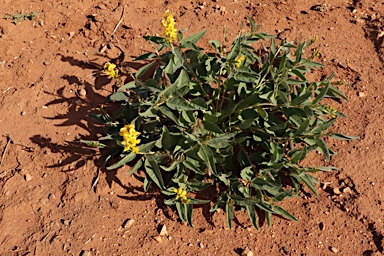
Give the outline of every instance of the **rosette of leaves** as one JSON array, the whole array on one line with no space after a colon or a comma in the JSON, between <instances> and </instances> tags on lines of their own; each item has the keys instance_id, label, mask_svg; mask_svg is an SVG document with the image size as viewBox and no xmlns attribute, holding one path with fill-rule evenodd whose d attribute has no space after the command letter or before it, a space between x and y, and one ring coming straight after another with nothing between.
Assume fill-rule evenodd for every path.
<instances>
[{"instance_id":1,"label":"rosette of leaves","mask_svg":"<svg viewBox=\"0 0 384 256\"><path fill-rule=\"evenodd\" d=\"M163 37L148 36L144 38L156 47L155 52L149 52L135 59L148 62L135 73L134 80L120 87L117 92L109 96L108 100L120 103L122 107L111 116L105 112L91 116L105 124L105 135L92 145L104 148L100 141L109 140L111 149L106 158L106 169L114 169L126 164L132 166L130 174L142 168L145 172L144 190L153 184L169 198L164 202L168 205L175 205L182 221L192 225L192 204L212 203L211 212L223 207L226 212L228 226L231 227L236 205L246 211L253 225L257 228L259 210L264 211L269 226L272 222L272 215L276 214L291 220L297 219L277 204L282 200L299 194L300 188L304 183L316 196L314 172L335 170L335 167L303 167L299 164L311 150L321 152L328 161L334 153L324 140L328 137L346 140L355 138L327 131L342 114L322 102L323 98L347 99L331 82L332 76L320 81L311 82L307 80L306 73L322 65L302 56L311 41L295 44L282 40L277 47L275 37L257 31L251 19L251 29L249 33L239 35L232 44L229 52L225 52L222 44L214 39L209 42L216 51L208 53L196 44L206 31L184 38L182 32L178 31L178 44L172 44ZM119 129L126 123L133 123L140 134L139 154L125 153L120 145ZM202 200L196 198L180 201L174 191L178 188L184 188L190 196L209 187L213 187L216 192L215 197ZM110 160L118 158L115 164L109 164ZM144 75L151 78L143 79Z\"/></svg>"}]
</instances>

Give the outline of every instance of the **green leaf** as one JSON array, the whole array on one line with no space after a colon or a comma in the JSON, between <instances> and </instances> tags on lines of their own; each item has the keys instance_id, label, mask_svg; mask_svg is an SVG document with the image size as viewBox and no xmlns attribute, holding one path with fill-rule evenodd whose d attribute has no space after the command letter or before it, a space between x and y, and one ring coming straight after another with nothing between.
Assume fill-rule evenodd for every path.
<instances>
[{"instance_id":1,"label":"green leaf","mask_svg":"<svg viewBox=\"0 0 384 256\"><path fill-rule=\"evenodd\" d=\"M127 163L133 160L136 156L136 154L132 152L128 154L119 161L116 163L106 168L108 170L112 170L118 168Z\"/></svg>"},{"instance_id":2,"label":"green leaf","mask_svg":"<svg viewBox=\"0 0 384 256\"><path fill-rule=\"evenodd\" d=\"M329 87L329 83L327 83L325 87L323 87L319 94L317 96L312 102L313 105L315 105L321 101L325 96L327 92Z\"/></svg>"},{"instance_id":3,"label":"green leaf","mask_svg":"<svg viewBox=\"0 0 384 256\"><path fill-rule=\"evenodd\" d=\"M164 190L165 189L163 179L160 171L157 162L153 160L149 160L147 157L145 160L145 169L147 174L150 178L159 188Z\"/></svg>"},{"instance_id":4,"label":"green leaf","mask_svg":"<svg viewBox=\"0 0 384 256\"><path fill-rule=\"evenodd\" d=\"M210 212L213 212L222 207L226 202L228 198L228 194L227 196L226 192L223 192L217 200L215 204L211 207Z\"/></svg>"},{"instance_id":5,"label":"green leaf","mask_svg":"<svg viewBox=\"0 0 384 256\"><path fill-rule=\"evenodd\" d=\"M246 208L248 216L252 224L258 231L259 228L258 227L256 215L255 206L253 205L247 205Z\"/></svg>"},{"instance_id":6,"label":"green leaf","mask_svg":"<svg viewBox=\"0 0 384 256\"><path fill-rule=\"evenodd\" d=\"M213 184L204 182L195 179L191 179L186 182L187 187L191 189L193 191L201 191L211 186Z\"/></svg>"},{"instance_id":7,"label":"green leaf","mask_svg":"<svg viewBox=\"0 0 384 256\"><path fill-rule=\"evenodd\" d=\"M198 199L190 198L188 204L192 205L195 204L206 204L210 202L210 200L202 200Z\"/></svg>"},{"instance_id":8,"label":"green leaf","mask_svg":"<svg viewBox=\"0 0 384 256\"><path fill-rule=\"evenodd\" d=\"M150 41L157 44L163 44L165 43L165 39L161 37L153 36L144 36L143 38L148 41Z\"/></svg>"},{"instance_id":9,"label":"green leaf","mask_svg":"<svg viewBox=\"0 0 384 256\"><path fill-rule=\"evenodd\" d=\"M271 227L272 225L272 213L270 212L266 212L266 216L268 227Z\"/></svg>"},{"instance_id":10,"label":"green leaf","mask_svg":"<svg viewBox=\"0 0 384 256\"><path fill-rule=\"evenodd\" d=\"M80 139L80 142L85 143L87 146L95 148L105 148L106 146L106 145L99 142L100 141L84 140Z\"/></svg>"},{"instance_id":11,"label":"green leaf","mask_svg":"<svg viewBox=\"0 0 384 256\"><path fill-rule=\"evenodd\" d=\"M286 107L290 107L290 103L287 97L287 94L279 90L278 91L278 95L280 99Z\"/></svg>"},{"instance_id":12,"label":"green leaf","mask_svg":"<svg viewBox=\"0 0 384 256\"><path fill-rule=\"evenodd\" d=\"M275 213L277 213L286 218L291 220L298 221L295 217L282 208L278 206L273 206L273 211L274 209Z\"/></svg>"},{"instance_id":13,"label":"green leaf","mask_svg":"<svg viewBox=\"0 0 384 256\"><path fill-rule=\"evenodd\" d=\"M128 173L128 175L131 175L132 174L139 169L142 165L142 160L140 160L142 159L138 160Z\"/></svg>"},{"instance_id":14,"label":"green leaf","mask_svg":"<svg viewBox=\"0 0 384 256\"><path fill-rule=\"evenodd\" d=\"M178 98L171 98L166 101L166 105L171 109L176 110L186 111L195 110L205 110L206 108L188 101L181 97L176 97Z\"/></svg>"},{"instance_id":15,"label":"green leaf","mask_svg":"<svg viewBox=\"0 0 384 256\"><path fill-rule=\"evenodd\" d=\"M232 138L237 134L235 133L228 133L226 134L221 135L211 138L207 143L207 145L214 148L218 149L225 148L231 145L232 141Z\"/></svg>"},{"instance_id":16,"label":"green leaf","mask_svg":"<svg viewBox=\"0 0 384 256\"><path fill-rule=\"evenodd\" d=\"M203 30L197 33L187 37L180 41L180 45L181 47L185 47L186 45L186 43L192 43L194 44L198 42L204 35L207 31L208 30Z\"/></svg>"},{"instance_id":17,"label":"green leaf","mask_svg":"<svg viewBox=\"0 0 384 256\"><path fill-rule=\"evenodd\" d=\"M204 160L207 165L208 169L209 167L210 169L215 176L217 176L217 173L215 163L215 159L212 150L207 146L203 144L200 144L200 148L197 154L198 154L199 157Z\"/></svg>"},{"instance_id":18,"label":"green leaf","mask_svg":"<svg viewBox=\"0 0 384 256\"><path fill-rule=\"evenodd\" d=\"M130 89L137 87L136 84L136 82L134 81L132 81L130 82L126 84L125 84L118 89L117 91L122 91Z\"/></svg>"},{"instance_id":19,"label":"green leaf","mask_svg":"<svg viewBox=\"0 0 384 256\"><path fill-rule=\"evenodd\" d=\"M303 121L295 132L295 135L301 135L307 128L309 124L310 120L307 118L308 119L304 119Z\"/></svg>"},{"instance_id":20,"label":"green leaf","mask_svg":"<svg viewBox=\"0 0 384 256\"><path fill-rule=\"evenodd\" d=\"M317 146L322 150L320 150L325 156L327 161L330 161L330 156L329 149L327 145L323 140L318 137L313 138L315 139Z\"/></svg>"},{"instance_id":21,"label":"green leaf","mask_svg":"<svg viewBox=\"0 0 384 256\"><path fill-rule=\"evenodd\" d=\"M141 153L147 153L155 146L156 142L157 141L151 141L151 142L144 144L140 144L138 148L140 154Z\"/></svg>"},{"instance_id":22,"label":"green leaf","mask_svg":"<svg viewBox=\"0 0 384 256\"><path fill-rule=\"evenodd\" d=\"M355 140L360 138L361 137L351 136L347 136L342 134L336 133L334 135L333 133L330 137L334 139L345 140Z\"/></svg>"},{"instance_id":23,"label":"green leaf","mask_svg":"<svg viewBox=\"0 0 384 256\"><path fill-rule=\"evenodd\" d=\"M107 100L112 101L127 101L129 98L128 94L124 92L117 92L107 97Z\"/></svg>"},{"instance_id":24,"label":"green leaf","mask_svg":"<svg viewBox=\"0 0 384 256\"><path fill-rule=\"evenodd\" d=\"M134 61L141 60L151 59L156 57L157 55L155 53L149 52L144 54L143 54L135 58Z\"/></svg>"},{"instance_id":25,"label":"green leaf","mask_svg":"<svg viewBox=\"0 0 384 256\"><path fill-rule=\"evenodd\" d=\"M305 144L301 149L296 151L296 152L292 154L291 158L291 162L295 164L299 161L303 160L307 154L307 147Z\"/></svg>"},{"instance_id":26,"label":"green leaf","mask_svg":"<svg viewBox=\"0 0 384 256\"><path fill-rule=\"evenodd\" d=\"M242 178L242 179L250 181L250 179L251 181L254 175L253 168L252 166L247 166L249 167L245 167L242 171L241 169L240 175Z\"/></svg>"},{"instance_id":27,"label":"green leaf","mask_svg":"<svg viewBox=\"0 0 384 256\"><path fill-rule=\"evenodd\" d=\"M229 229L233 228L232 227L232 221L234 216L233 213L233 205L229 202L227 202L226 205L225 209L226 213L226 218Z\"/></svg>"},{"instance_id":28,"label":"green leaf","mask_svg":"<svg viewBox=\"0 0 384 256\"><path fill-rule=\"evenodd\" d=\"M210 131L218 134L222 134L224 133L217 125L207 121L203 120L202 123L204 125L204 129L208 131Z\"/></svg>"},{"instance_id":29,"label":"green leaf","mask_svg":"<svg viewBox=\"0 0 384 256\"><path fill-rule=\"evenodd\" d=\"M153 61L145 65L138 69L135 75L136 79L140 78L142 75L156 63L156 60Z\"/></svg>"},{"instance_id":30,"label":"green leaf","mask_svg":"<svg viewBox=\"0 0 384 256\"><path fill-rule=\"evenodd\" d=\"M169 108L165 106L160 106L159 109L162 114L170 119L176 124L180 126L182 126L182 125L178 120L171 110L169 110Z\"/></svg>"},{"instance_id":31,"label":"green leaf","mask_svg":"<svg viewBox=\"0 0 384 256\"><path fill-rule=\"evenodd\" d=\"M232 46L231 51L227 56L227 59L230 60L235 60L235 58L239 55L240 51L240 38L238 37Z\"/></svg>"}]
</instances>

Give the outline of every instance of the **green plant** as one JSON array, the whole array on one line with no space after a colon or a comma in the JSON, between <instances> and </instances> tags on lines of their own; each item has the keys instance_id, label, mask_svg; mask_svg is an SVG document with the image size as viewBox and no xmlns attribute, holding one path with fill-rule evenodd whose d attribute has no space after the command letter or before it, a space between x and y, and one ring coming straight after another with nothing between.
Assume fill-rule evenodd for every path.
<instances>
[{"instance_id":1,"label":"green plant","mask_svg":"<svg viewBox=\"0 0 384 256\"><path fill-rule=\"evenodd\" d=\"M229 52L225 52L222 44L215 40L209 41L216 52L206 52L196 44L206 31L184 38L182 32L178 31L176 41L173 17L166 11L163 22L165 38L146 35L145 39L155 46L155 51L136 57L136 61L149 61L135 73L132 81L120 87L118 91L109 96L108 100L119 103L122 107L112 115L104 111L90 116L105 124L105 136L96 141L83 141L91 146L102 148L108 146L100 142L109 140L110 153L106 156L105 165L108 170L118 168L125 164L131 165L130 174L141 168L145 171L144 190L155 184L168 199L164 201L168 205L175 205L181 220L192 226L192 205L214 202L211 212L224 206L228 224L231 228L235 205L247 211L252 224L257 228L257 208L265 212L268 225L271 225L273 213L293 220L297 219L277 204L282 200L299 194L301 184L305 184L316 196L314 172L335 170L335 167L302 167L300 163L310 151L316 150L324 154L327 161L334 152L327 147L326 137L348 140L355 138L327 131L342 113L321 102L323 98L347 99L331 82L332 76L322 81L308 82L305 74L322 65L313 61L315 53L307 59L303 57L304 50L315 41L295 44L282 40L278 47L273 36L257 32L254 22L249 18L251 29L249 33L239 35L234 41ZM213 199L203 200L190 196L211 186L217 192ZM263 43L270 40L268 49ZM145 75L152 75L147 79L141 79ZM111 165L110 160L118 158Z\"/></svg>"},{"instance_id":2,"label":"green plant","mask_svg":"<svg viewBox=\"0 0 384 256\"><path fill-rule=\"evenodd\" d=\"M37 16L38 13L36 12L31 12L27 14L6 14L4 18L7 19L12 19L15 24L16 24L23 20L33 20L35 16Z\"/></svg>"}]
</instances>

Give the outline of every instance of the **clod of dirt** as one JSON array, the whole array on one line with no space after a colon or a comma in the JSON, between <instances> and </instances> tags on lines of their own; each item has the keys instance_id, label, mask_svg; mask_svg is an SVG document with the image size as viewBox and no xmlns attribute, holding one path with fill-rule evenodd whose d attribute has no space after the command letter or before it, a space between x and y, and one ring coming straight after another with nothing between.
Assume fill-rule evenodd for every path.
<instances>
[{"instance_id":1,"label":"clod of dirt","mask_svg":"<svg viewBox=\"0 0 384 256\"><path fill-rule=\"evenodd\" d=\"M365 97L366 96L364 92L359 92L358 95L360 97Z\"/></svg>"},{"instance_id":2,"label":"clod of dirt","mask_svg":"<svg viewBox=\"0 0 384 256\"><path fill-rule=\"evenodd\" d=\"M31 174L27 173L24 175L24 179L28 182L32 180L32 178Z\"/></svg>"},{"instance_id":3,"label":"clod of dirt","mask_svg":"<svg viewBox=\"0 0 384 256\"><path fill-rule=\"evenodd\" d=\"M331 247L329 248L331 252L332 251L334 253L338 253L338 249L334 247Z\"/></svg>"},{"instance_id":4,"label":"clod of dirt","mask_svg":"<svg viewBox=\"0 0 384 256\"><path fill-rule=\"evenodd\" d=\"M252 251L248 249L245 249L242 253L241 255L244 256L253 256L254 255Z\"/></svg>"},{"instance_id":5,"label":"clod of dirt","mask_svg":"<svg viewBox=\"0 0 384 256\"><path fill-rule=\"evenodd\" d=\"M204 244L201 242L199 243L198 244L200 248L204 248Z\"/></svg>"}]
</instances>

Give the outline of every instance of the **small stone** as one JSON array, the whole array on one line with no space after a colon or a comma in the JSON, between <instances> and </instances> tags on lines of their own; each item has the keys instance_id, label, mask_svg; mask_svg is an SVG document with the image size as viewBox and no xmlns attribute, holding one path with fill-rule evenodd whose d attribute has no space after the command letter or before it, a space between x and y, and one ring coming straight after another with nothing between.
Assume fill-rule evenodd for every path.
<instances>
[{"instance_id":1,"label":"small stone","mask_svg":"<svg viewBox=\"0 0 384 256\"><path fill-rule=\"evenodd\" d=\"M336 186L333 190L334 194L339 195L341 194L341 192L339 188L337 187Z\"/></svg>"},{"instance_id":2,"label":"small stone","mask_svg":"<svg viewBox=\"0 0 384 256\"><path fill-rule=\"evenodd\" d=\"M21 116L25 116L26 115L26 111L22 111L21 114Z\"/></svg>"},{"instance_id":3,"label":"small stone","mask_svg":"<svg viewBox=\"0 0 384 256\"><path fill-rule=\"evenodd\" d=\"M160 236L167 236L168 234L167 230L165 225L163 225L160 232Z\"/></svg>"},{"instance_id":4,"label":"small stone","mask_svg":"<svg viewBox=\"0 0 384 256\"><path fill-rule=\"evenodd\" d=\"M32 176L28 173L27 172L24 176L24 179L28 182L32 180Z\"/></svg>"},{"instance_id":5,"label":"small stone","mask_svg":"<svg viewBox=\"0 0 384 256\"><path fill-rule=\"evenodd\" d=\"M81 256L92 256L92 252L88 251L82 251L81 254Z\"/></svg>"},{"instance_id":6,"label":"small stone","mask_svg":"<svg viewBox=\"0 0 384 256\"><path fill-rule=\"evenodd\" d=\"M156 237L152 237L159 243L163 242L162 241L162 237L160 236L154 236Z\"/></svg>"},{"instance_id":7,"label":"small stone","mask_svg":"<svg viewBox=\"0 0 384 256\"><path fill-rule=\"evenodd\" d=\"M4 194L5 196L9 196L10 194L10 190L7 190Z\"/></svg>"},{"instance_id":8,"label":"small stone","mask_svg":"<svg viewBox=\"0 0 384 256\"><path fill-rule=\"evenodd\" d=\"M134 219L130 219L124 223L122 227L125 228L129 228L134 224L135 220Z\"/></svg>"},{"instance_id":9,"label":"small stone","mask_svg":"<svg viewBox=\"0 0 384 256\"><path fill-rule=\"evenodd\" d=\"M63 224L66 226L69 226L71 224L70 221L71 220L63 220Z\"/></svg>"},{"instance_id":10,"label":"small stone","mask_svg":"<svg viewBox=\"0 0 384 256\"><path fill-rule=\"evenodd\" d=\"M68 39L70 39L68 40L72 39L72 37L76 34L74 33L76 32L72 31L68 33L69 37Z\"/></svg>"},{"instance_id":11,"label":"small stone","mask_svg":"<svg viewBox=\"0 0 384 256\"><path fill-rule=\"evenodd\" d=\"M252 251L248 249L245 249L242 253L241 255L244 256L253 256L254 255Z\"/></svg>"},{"instance_id":12,"label":"small stone","mask_svg":"<svg viewBox=\"0 0 384 256\"><path fill-rule=\"evenodd\" d=\"M46 66L49 66L50 64L50 62L49 61L45 61L42 63Z\"/></svg>"},{"instance_id":13,"label":"small stone","mask_svg":"<svg viewBox=\"0 0 384 256\"><path fill-rule=\"evenodd\" d=\"M198 244L200 248L204 248L204 244L202 242L198 242L200 243Z\"/></svg>"},{"instance_id":14,"label":"small stone","mask_svg":"<svg viewBox=\"0 0 384 256\"><path fill-rule=\"evenodd\" d=\"M352 191L350 187L346 187L343 189L343 193L352 193Z\"/></svg>"},{"instance_id":15,"label":"small stone","mask_svg":"<svg viewBox=\"0 0 384 256\"><path fill-rule=\"evenodd\" d=\"M338 249L334 247L330 247L329 249L334 253L338 253Z\"/></svg>"},{"instance_id":16,"label":"small stone","mask_svg":"<svg viewBox=\"0 0 384 256\"><path fill-rule=\"evenodd\" d=\"M366 96L364 92L359 92L358 95L360 97L365 97Z\"/></svg>"},{"instance_id":17,"label":"small stone","mask_svg":"<svg viewBox=\"0 0 384 256\"><path fill-rule=\"evenodd\" d=\"M38 23L40 26L44 26L44 21L40 19L39 18Z\"/></svg>"}]
</instances>

